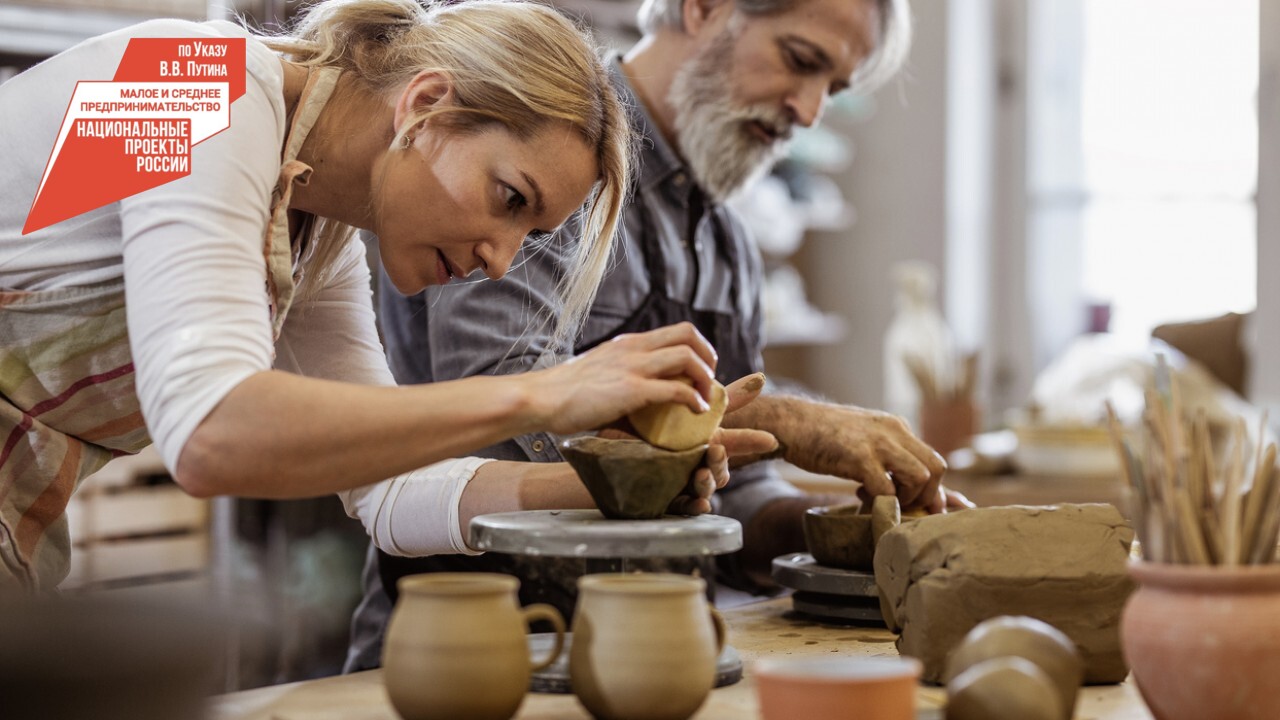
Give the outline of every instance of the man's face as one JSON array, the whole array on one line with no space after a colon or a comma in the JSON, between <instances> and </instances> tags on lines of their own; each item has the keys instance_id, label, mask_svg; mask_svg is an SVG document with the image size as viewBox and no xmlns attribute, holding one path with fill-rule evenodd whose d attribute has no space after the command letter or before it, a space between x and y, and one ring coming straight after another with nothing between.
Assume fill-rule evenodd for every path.
<instances>
[{"instance_id":1,"label":"man's face","mask_svg":"<svg viewBox=\"0 0 1280 720\"><path fill-rule=\"evenodd\" d=\"M675 125L678 144L700 186L716 200L722 200L768 169L784 153L794 125L809 127L818 121L828 96L844 89L856 68L874 48L878 20L875 0L803 0L794 9L778 15L748 16L738 13L730 2L713 13L702 33L707 39L675 76L669 99L675 109Z\"/></svg>"}]
</instances>

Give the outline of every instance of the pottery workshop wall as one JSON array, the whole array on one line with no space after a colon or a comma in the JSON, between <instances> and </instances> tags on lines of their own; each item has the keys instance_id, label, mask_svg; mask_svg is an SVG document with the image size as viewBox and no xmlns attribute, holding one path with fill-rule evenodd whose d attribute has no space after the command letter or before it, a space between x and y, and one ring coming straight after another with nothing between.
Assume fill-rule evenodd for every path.
<instances>
[{"instance_id":1,"label":"pottery workshop wall","mask_svg":"<svg viewBox=\"0 0 1280 720\"><path fill-rule=\"evenodd\" d=\"M1032 155L1027 138L1079 120L1062 114L1081 111L1060 68L1051 64L1065 55L1043 44L1080 42L1081 20L1052 2L1040 6L1031 0L913 0L916 36L906 72L871 98L873 111L855 118L829 117L828 126L848 136L855 153L851 168L837 179L857 218L853 227L837 233L812 233L797 263L805 275L814 304L846 318L848 330L842 343L809 351L805 379L817 390L840 401L883 406L882 342L893 312L893 264L906 259L925 260L939 269L938 301L962 348L983 350L979 389L989 419L997 420L1002 410L1024 404L1034 377L1084 329L1083 249L1080 228L1038 226L1032 212L1033 184L1079 170L1061 166L1074 153L1063 147L1050 159ZM1280 410L1280 283L1274 281L1280 259L1280 4L1261 2L1261 80L1258 92L1260 163L1257 191L1257 308L1249 328L1250 400Z\"/></svg>"},{"instance_id":2,"label":"pottery workshop wall","mask_svg":"<svg viewBox=\"0 0 1280 720\"><path fill-rule=\"evenodd\" d=\"M807 245L801 263L815 303L848 319L848 331L842 343L812 351L808 366L812 386L839 401L875 406L884 404L882 342L893 313L893 265L904 260L924 260L939 269L938 301L962 348L988 347L999 332L1013 335L1008 344L1022 346L1017 314L1004 311L994 317L991 311L1005 292L991 277L1001 271L1001 283L1020 289L1020 273L999 269L995 259L1009 260L997 250L1000 232L991 210L997 173L992 146L1001 120L996 102L995 3L988 0L954 3L937 0L918 0L912 4L916 32L906 72L872 96L873 111L854 121L831 118L832 128L851 137L855 155L852 168L837 180L857 213L853 228L836 233L820 233ZM1003 303L1004 307L1019 308L1023 303Z\"/></svg>"},{"instance_id":3,"label":"pottery workshop wall","mask_svg":"<svg viewBox=\"0 0 1280 720\"><path fill-rule=\"evenodd\" d=\"M1260 47L1261 65L1258 109L1260 153L1257 197L1258 219L1258 307L1250 328L1250 348L1252 365L1251 392L1255 401L1272 409L1271 418L1280 415L1280 340L1280 284L1277 280L1277 273L1280 269L1280 4L1263 1L1260 5L1261 19Z\"/></svg>"}]
</instances>

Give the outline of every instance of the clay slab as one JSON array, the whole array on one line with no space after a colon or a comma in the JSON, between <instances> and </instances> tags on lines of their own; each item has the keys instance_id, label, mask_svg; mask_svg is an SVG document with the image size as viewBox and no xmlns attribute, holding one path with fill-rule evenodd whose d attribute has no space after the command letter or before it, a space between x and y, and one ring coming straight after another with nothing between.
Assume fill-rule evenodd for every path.
<instances>
[{"instance_id":1,"label":"clay slab","mask_svg":"<svg viewBox=\"0 0 1280 720\"><path fill-rule=\"evenodd\" d=\"M926 517L886 532L876 552L875 571L889 628L899 632L898 649L902 654L920 658L925 665L924 680L935 683L943 682L946 656L978 622L1001 615L1025 615L1043 620L1065 633L1077 646L1085 663L1085 683L1117 683L1127 675L1119 640L1119 620L1124 604L1135 587L1126 570L1134 531L1111 505L1061 505L1041 507L991 507Z\"/></svg>"}]
</instances>

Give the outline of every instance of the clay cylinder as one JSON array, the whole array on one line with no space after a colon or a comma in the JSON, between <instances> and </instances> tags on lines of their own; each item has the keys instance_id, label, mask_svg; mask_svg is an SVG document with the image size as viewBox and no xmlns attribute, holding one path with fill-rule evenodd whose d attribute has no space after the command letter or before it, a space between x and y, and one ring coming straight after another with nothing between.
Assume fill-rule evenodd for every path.
<instances>
[{"instance_id":1,"label":"clay cylinder","mask_svg":"<svg viewBox=\"0 0 1280 720\"><path fill-rule=\"evenodd\" d=\"M949 657L946 678L948 682L971 667L984 661L1002 657L1020 657L1036 665L1054 684L1060 697L1063 710L1060 720L1068 720L1073 717L1077 696L1084 674L1083 663L1075 646L1069 638L1052 626L1039 620L1023 616L1002 616L982 622L970 631Z\"/></svg>"},{"instance_id":2,"label":"clay cylinder","mask_svg":"<svg viewBox=\"0 0 1280 720\"><path fill-rule=\"evenodd\" d=\"M946 720L1059 720L1065 716L1057 691L1049 677L1037 666L1026 660L1016 657L1005 657L983 661L969 668L949 682Z\"/></svg>"},{"instance_id":3,"label":"clay cylinder","mask_svg":"<svg viewBox=\"0 0 1280 720\"><path fill-rule=\"evenodd\" d=\"M627 575L591 575L580 579L569 664L571 687L583 706L598 720L683 720L695 714L714 685L716 660L725 642L724 623L704 599L705 581L682 575L656 573Z\"/></svg>"},{"instance_id":4,"label":"clay cylinder","mask_svg":"<svg viewBox=\"0 0 1280 720\"><path fill-rule=\"evenodd\" d=\"M1212 566L1181 566L1140 561L1131 563L1130 572L1139 585L1126 606L1121 621L1122 646L1141 694L1157 720L1260 720L1280 717L1280 696L1273 687L1280 670L1280 565L1232 567Z\"/></svg>"},{"instance_id":5,"label":"clay cylinder","mask_svg":"<svg viewBox=\"0 0 1280 720\"><path fill-rule=\"evenodd\" d=\"M475 720L504 720L516 714L528 687L532 670L549 665L561 651L565 626L559 613L549 605L536 605L521 609L516 603L517 579L504 575L480 573L436 573L405 577L398 582L399 597L387 629L383 657L383 679L392 705L404 720L441 720L464 717ZM554 627L558 638L551 656L532 664L526 640L526 623L547 619Z\"/></svg>"}]
</instances>

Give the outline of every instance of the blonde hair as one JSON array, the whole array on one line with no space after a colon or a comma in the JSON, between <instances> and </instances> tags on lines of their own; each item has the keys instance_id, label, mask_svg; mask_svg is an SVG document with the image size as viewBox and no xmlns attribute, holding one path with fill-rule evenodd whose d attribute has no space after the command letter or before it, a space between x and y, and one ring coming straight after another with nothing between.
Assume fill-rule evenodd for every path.
<instances>
[{"instance_id":1,"label":"blonde hair","mask_svg":"<svg viewBox=\"0 0 1280 720\"><path fill-rule=\"evenodd\" d=\"M912 35L912 20L907 0L866 0L876 5L878 20L876 48L860 63L851 80L852 88L859 92L870 92L888 80L904 65L909 53ZM683 29L683 4L689 0L644 0L637 13L638 26L644 34L652 34L663 28ZM733 0L737 11L748 16L763 16L783 14L801 6L806 0Z\"/></svg>"},{"instance_id":2,"label":"blonde hair","mask_svg":"<svg viewBox=\"0 0 1280 720\"><path fill-rule=\"evenodd\" d=\"M355 75L372 93L391 94L423 70L435 70L450 77L456 100L452 105L425 110L396 129L392 149L412 130L428 122L449 132L468 133L498 125L525 140L553 120L571 122L595 151L600 174L581 216L582 238L558 287L560 307L553 340L557 347L571 346L590 307L607 263L628 188L631 159L631 129L605 66L585 34L555 10L539 4L509 0L471 0L455 6L422 6L412 0L324 0L311 8L289 36L268 38L268 45L304 66L336 66ZM350 235L351 227L325 220L318 227L311 273L320 276ZM312 277L308 287L321 285Z\"/></svg>"}]
</instances>

